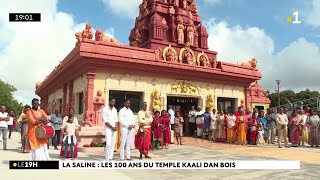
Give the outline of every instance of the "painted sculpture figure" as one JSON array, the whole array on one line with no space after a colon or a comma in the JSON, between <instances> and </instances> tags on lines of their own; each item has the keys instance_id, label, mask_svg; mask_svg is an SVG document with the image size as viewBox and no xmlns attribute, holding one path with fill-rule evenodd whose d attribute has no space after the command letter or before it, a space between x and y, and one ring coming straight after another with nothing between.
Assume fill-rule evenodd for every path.
<instances>
[{"instance_id":1,"label":"painted sculpture figure","mask_svg":"<svg viewBox=\"0 0 320 180\"><path fill-rule=\"evenodd\" d=\"M117 40L113 38L111 38L105 35L103 31L98 29L95 34L95 39L96 41L105 42L111 43L119 45L121 45L121 43Z\"/></svg>"},{"instance_id":2,"label":"painted sculpture figure","mask_svg":"<svg viewBox=\"0 0 320 180\"><path fill-rule=\"evenodd\" d=\"M131 33L131 41L130 45L135 47L139 47L138 46L141 42L142 41L140 33L138 29L135 29L133 33L132 35Z\"/></svg>"},{"instance_id":3,"label":"painted sculpture figure","mask_svg":"<svg viewBox=\"0 0 320 180\"><path fill-rule=\"evenodd\" d=\"M183 0L182 3L183 10L184 8L186 11L187 7L187 0Z\"/></svg>"},{"instance_id":4,"label":"painted sculpture figure","mask_svg":"<svg viewBox=\"0 0 320 180\"><path fill-rule=\"evenodd\" d=\"M207 97L207 107L211 108L210 109L210 111L212 111L214 106L214 99L212 94L209 94Z\"/></svg>"},{"instance_id":5,"label":"painted sculpture figure","mask_svg":"<svg viewBox=\"0 0 320 180\"><path fill-rule=\"evenodd\" d=\"M176 55L170 47L167 51L166 56L166 60L172 62L176 62L177 60Z\"/></svg>"},{"instance_id":6,"label":"painted sculpture figure","mask_svg":"<svg viewBox=\"0 0 320 180\"><path fill-rule=\"evenodd\" d=\"M258 69L257 68L257 61L254 57L251 61L248 61L241 64L241 66L248 67L254 70Z\"/></svg>"},{"instance_id":7,"label":"painted sculpture figure","mask_svg":"<svg viewBox=\"0 0 320 180\"><path fill-rule=\"evenodd\" d=\"M210 58L210 63L212 68L217 68L217 65L218 63L215 57L211 57L213 58Z\"/></svg>"},{"instance_id":8,"label":"painted sculpture figure","mask_svg":"<svg viewBox=\"0 0 320 180\"><path fill-rule=\"evenodd\" d=\"M82 31L81 36L83 40L88 39L92 39L93 37L94 32L93 31L91 27L91 24L87 23L84 30Z\"/></svg>"},{"instance_id":9,"label":"painted sculpture figure","mask_svg":"<svg viewBox=\"0 0 320 180\"><path fill-rule=\"evenodd\" d=\"M102 118L101 113L102 115L102 109L103 109L105 104L105 100L102 95L103 95L102 91L98 89L97 94L95 98L93 103L94 103L95 119L96 124L95 125L101 126L103 125Z\"/></svg>"},{"instance_id":10,"label":"painted sculpture figure","mask_svg":"<svg viewBox=\"0 0 320 180\"><path fill-rule=\"evenodd\" d=\"M180 7L179 6L179 0L173 0L174 6Z\"/></svg>"},{"instance_id":11,"label":"painted sculpture figure","mask_svg":"<svg viewBox=\"0 0 320 180\"><path fill-rule=\"evenodd\" d=\"M157 90L156 90L152 93L153 101L153 109L156 111L161 111L161 106L162 106L160 98L160 96Z\"/></svg>"},{"instance_id":12,"label":"painted sculpture figure","mask_svg":"<svg viewBox=\"0 0 320 180\"><path fill-rule=\"evenodd\" d=\"M208 59L207 59L205 55L201 55L200 60L200 66L209 67L210 67L210 63Z\"/></svg>"},{"instance_id":13,"label":"painted sculpture figure","mask_svg":"<svg viewBox=\"0 0 320 180\"><path fill-rule=\"evenodd\" d=\"M195 64L194 60L193 55L190 49L186 49L188 50L184 51L184 63L191 64L189 65L194 65Z\"/></svg>"},{"instance_id":14,"label":"painted sculpture figure","mask_svg":"<svg viewBox=\"0 0 320 180\"><path fill-rule=\"evenodd\" d=\"M187 28L187 42L189 42L191 46L194 45L194 32L195 32L193 20L190 20L189 24Z\"/></svg>"},{"instance_id":15,"label":"painted sculpture figure","mask_svg":"<svg viewBox=\"0 0 320 180\"><path fill-rule=\"evenodd\" d=\"M83 126L90 126L91 127L95 125L96 124L94 119L95 117L94 116L94 112L86 112L85 117L84 115L85 118L84 119Z\"/></svg>"},{"instance_id":16,"label":"painted sculpture figure","mask_svg":"<svg viewBox=\"0 0 320 180\"><path fill-rule=\"evenodd\" d=\"M185 28L183 24L183 19L180 15L177 19L177 27L178 43L180 44L184 43L184 32Z\"/></svg>"}]
</instances>

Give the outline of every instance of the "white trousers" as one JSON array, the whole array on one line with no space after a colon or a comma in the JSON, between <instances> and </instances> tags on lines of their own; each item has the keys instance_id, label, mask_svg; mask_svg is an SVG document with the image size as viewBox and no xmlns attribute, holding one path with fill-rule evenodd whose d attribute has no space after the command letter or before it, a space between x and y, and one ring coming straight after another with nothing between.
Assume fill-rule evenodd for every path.
<instances>
[{"instance_id":1,"label":"white trousers","mask_svg":"<svg viewBox=\"0 0 320 180\"><path fill-rule=\"evenodd\" d=\"M47 145L44 145L38 149L34 150L31 150L32 160L35 161L40 161L38 160L43 161L41 160L47 161L45 160L50 160L49 154L48 152Z\"/></svg>"},{"instance_id":2,"label":"white trousers","mask_svg":"<svg viewBox=\"0 0 320 180\"><path fill-rule=\"evenodd\" d=\"M114 150L116 139L117 131L113 131L113 130L109 128L105 128L105 137L106 141L105 154L106 161L112 160L113 158Z\"/></svg>"},{"instance_id":3,"label":"white trousers","mask_svg":"<svg viewBox=\"0 0 320 180\"><path fill-rule=\"evenodd\" d=\"M130 153L131 137L132 129L130 130L126 127L121 127L120 129L121 135L120 152L120 157L123 161L124 159L124 149L126 149L126 154L127 152L126 157L128 159L130 159Z\"/></svg>"}]
</instances>

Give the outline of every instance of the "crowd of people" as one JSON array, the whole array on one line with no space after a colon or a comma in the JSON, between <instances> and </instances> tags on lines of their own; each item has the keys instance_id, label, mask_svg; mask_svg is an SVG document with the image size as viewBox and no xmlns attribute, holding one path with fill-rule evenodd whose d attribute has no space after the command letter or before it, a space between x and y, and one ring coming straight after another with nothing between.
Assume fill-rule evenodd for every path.
<instances>
[{"instance_id":1,"label":"crowd of people","mask_svg":"<svg viewBox=\"0 0 320 180\"><path fill-rule=\"evenodd\" d=\"M116 98L109 98L109 104L105 106L102 112L102 119L104 124L106 144L105 151L105 157L106 161L113 160L113 153L119 148L121 160L131 160L130 151L135 148L139 149L140 155L140 159L144 158L150 158L149 153L150 149L155 150L168 149L170 144L174 143L174 136L178 145L182 145L182 138L184 135L184 127L188 127L189 134L217 142L235 143L241 145L249 144L254 145L275 144L275 138L277 134L277 138L278 147L282 148L283 141L286 148L309 144L312 147L319 147L320 141L320 119L316 111L307 107L306 109L297 108L290 112L285 108L279 108L276 113L274 108L268 109L266 115L264 112L254 108L252 112L250 110L239 107L235 113L231 112L217 111L214 109L206 108L205 112L201 112L201 107L192 106L186 118L178 111L174 111L171 105L167 113L166 109L161 111L155 110L151 113L148 109L148 104L144 102L136 121L134 114L130 108L130 100L125 100L123 108L118 112L115 107ZM54 149L59 150L58 146L61 144L60 155L61 159L69 158L73 159L78 156L77 147L77 138L81 128L76 117L74 115L74 109L70 107L68 115L62 118L56 110L54 113L46 112L39 108L39 99L32 99L32 107L26 105L17 120L12 112L7 113L4 105L0 105L0 130L3 142L3 149L7 150L7 137L11 138L11 133L14 128L14 121L17 121L21 128L21 152L26 153L32 152L32 160L50 160L48 152L49 147L48 138L41 138L37 137L36 130L39 126L51 126L54 132L51 138ZM187 122L189 126L185 126Z\"/></svg>"},{"instance_id":2,"label":"crowd of people","mask_svg":"<svg viewBox=\"0 0 320 180\"><path fill-rule=\"evenodd\" d=\"M320 118L316 111L307 107L304 110L299 107L290 112L288 112L286 108L278 108L277 112L272 108L267 109L267 113L254 108L252 112L239 107L237 113L220 111L218 114L214 108L211 112L207 107L205 112L201 112L201 107L196 111L194 106L192 106L188 116L189 118L189 122L190 132L195 133L198 137L210 139L217 142L221 142L234 143L242 145L250 144L254 145L275 144L275 137L278 135L277 143L279 148L282 148L281 142L285 142L285 147L296 147L301 145L310 144L308 145L319 147L320 141ZM291 146L287 145L290 140Z\"/></svg>"},{"instance_id":3,"label":"crowd of people","mask_svg":"<svg viewBox=\"0 0 320 180\"><path fill-rule=\"evenodd\" d=\"M32 108L28 105L24 106L19 118L15 119L12 115L12 113L7 113L4 105L0 105L0 130L3 141L3 150L7 150L7 137L11 138L11 131L10 124L11 125L10 121L17 121L17 124L19 124L21 135L21 152L26 153L31 153L32 157L32 160L51 160L48 153L49 145L48 140L51 139L53 146L57 151L61 141L61 147L60 154L61 158L65 158L69 157L73 159L77 156L77 141L76 134L81 130L76 117L74 115L74 109L70 107L69 114L62 119L57 110L52 114L43 110L39 107L39 99L32 99ZM36 129L45 126L51 126L54 131L51 138L41 138L37 137ZM62 142L60 137L62 133Z\"/></svg>"}]
</instances>

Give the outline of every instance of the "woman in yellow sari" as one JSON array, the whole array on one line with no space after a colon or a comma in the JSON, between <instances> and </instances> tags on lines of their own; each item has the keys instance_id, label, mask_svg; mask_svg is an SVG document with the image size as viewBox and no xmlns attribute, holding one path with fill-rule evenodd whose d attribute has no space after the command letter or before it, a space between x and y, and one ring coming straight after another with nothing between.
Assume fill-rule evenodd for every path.
<instances>
[{"instance_id":1,"label":"woman in yellow sari","mask_svg":"<svg viewBox=\"0 0 320 180\"><path fill-rule=\"evenodd\" d=\"M246 137L248 124L248 120L246 116L245 117L244 112L242 109L239 113L239 115L236 120L236 124L237 138L237 144L242 145L246 145L247 141L246 142Z\"/></svg>"}]
</instances>

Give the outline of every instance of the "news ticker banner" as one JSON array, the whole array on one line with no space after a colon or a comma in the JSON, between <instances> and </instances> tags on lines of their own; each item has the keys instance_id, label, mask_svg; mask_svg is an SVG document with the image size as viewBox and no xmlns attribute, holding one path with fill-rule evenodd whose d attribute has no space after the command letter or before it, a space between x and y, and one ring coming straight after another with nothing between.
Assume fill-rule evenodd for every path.
<instances>
[{"instance_id":1,"label":"news ticker banner","mask_svg":"<svg viewBox=\"0 0 320 180\"><path fill-rule=\"evenodd\" d=\"M81 170L86 169L185 169L248 169L300 169L300 161L9 161L9 169L68 169L77 169Z\"/></svg>"}]
</instances>

